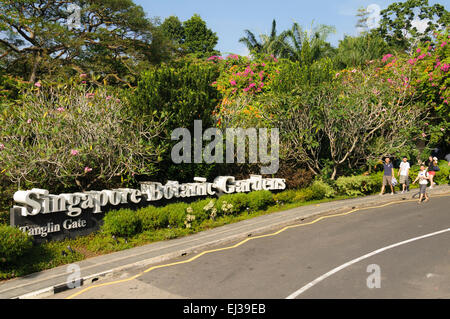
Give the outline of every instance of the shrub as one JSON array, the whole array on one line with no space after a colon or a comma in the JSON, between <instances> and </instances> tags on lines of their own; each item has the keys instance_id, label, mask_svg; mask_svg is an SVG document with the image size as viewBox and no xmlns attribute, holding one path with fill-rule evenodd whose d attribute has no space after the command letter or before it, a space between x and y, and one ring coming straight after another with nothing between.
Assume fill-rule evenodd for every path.
<instances>
[{"instance_id":1,"label":"shrub","mask_svg":"<svg viewBox=\"0 0 450 319\"><path fill-rule=\"evenodd\" d=\"M448 166L448 162L443 160L439 161L438 165L440 169L436 174L433 180L435 182L438 184L448 184L450 180L450 166Z\"/></svg>"},{"instance_id":2,"label":"shrub","mask_svg":"<svg viewBox=\"0 0 450 319\"><path fill-rule=\"evenodd\" d=\"M100 229L105 233L118 236L126 237L130 237L138 233L141 229L141 225L140 220L136 212L130 209L123 209L111 211L106 213L103 220L103 224Z\"/></svg>"},{"instance_id":3,"label":"shrub","mask_svg":"<svg viewBox=\"0 0 450 319\"><path fill-rule=\"evenodd\" d=\"M222 196L218 199L216 203L216 207L218 211L224 214L238 214L245 210L249 205L249 194L241 193L237 193L235 194L227 194Z\"/></svg>"},{"instance_id":4,"label":"shrub","mask_svg":"<svg viewBox=\"0 0 450 319\"><path fill-rule=\"evenodd\" d=\"M330 198L334 197L336 193L334 189L329 185L323 181L321 180L317 180L312 184L311 189L314 194L314 199L317 199Z\"/></svg>"},{"instance_id":5,"label":"shrub","mask_svg":"<svg viewBox=\"0 0 450 319\"><path fill-rule=\"evenodd\" d=\"M167 227L168 223L168 214L164 213L162 209L152 206L148 206L137 211L137 215L140 221L141 225L143 231L150 230L154 230Z\"/></svg>"},{"instance_id":6,"label":"shrub","mask_svg":"<svg viewBox=\"0 0 450 319\"><path fill-rule=\"evenodd\" d=\"M281 192L274 195L273 198L276 203L280 204L284 204L293 202L296 195L296 190L288 190Z\"/></svg>"},{"instance_id":7,"label":"shrub","mask_svg":"<svg viewBox=\"0 0 450 319\"><path fill-rule=\"evenodd\" d=\"M314 194L313 190L309 187L308 188L304 188L297 191L296 190L296 195L294 199L295 202L300 202L309 201L313 199L314 199Z\"/></svg>"},{"instance_id":8,"label":"shrub","mask_svg":"<svg viewBox=\"0 0 450 319\"><path fill-rule=\"evenodd\" d=\"M185 210L190 206L186 203L181 203L183 202L179 203L173 203L161 208L160 211L163 214L167 216L168 220L168 225L175 228L179 227L181 228L185 226L184 222L186 218L187 211Z\"/></svg>"},{"instance_id":9,"label":"shrub","mask_svg":"<svg viewBox=\"0 0 450 319\"><path fill-rule=\"evenodd\" d=\"M262 191L257 191L251 192L247 195L248 197L248 207L253 211L261 210L265 209L270 205L274 204L273 194L269 191L265 190L260 190Z\"/></svg>"},{"instance_id":10,"label":"shrub","mask_svg":"<svg viewBox=\"0 0 450 319\"><path fill-rule=\"evenodd\" d=\"M30 236L23 232L19 229L14 227L4 225L0 225L0 262L10 262L14 261L21 256L31 249L32 245L32 240Z\"/></svg>"},{"instance_id":11,"label":"shrub","mask_svg":"<svg viewBox=\"0 0 450 319\"><path fill-rule=\"evenodd\" d=\"M336 186L339 192L346 195L353 196L360 196L364 194L369 194L373 193L377 191L379 186L378 183L378 177L375 177L360 175L356 176L340 177L336 180Z\"/></svg>"},{"instance_id":12,"label":"shrub","mask_svg":"<svg viewBox=\"0 0 450 319\"><path fill-rule=\"evenodd\" d=\"M193 210L193 213L196 217L195 223L198 224L205 220L210 219L208 218L214 219L217 215L217 208L215 207L216 199L210 198L202 200L200 200L192 203L190 206Z\"/></svg>"}]
</instances>

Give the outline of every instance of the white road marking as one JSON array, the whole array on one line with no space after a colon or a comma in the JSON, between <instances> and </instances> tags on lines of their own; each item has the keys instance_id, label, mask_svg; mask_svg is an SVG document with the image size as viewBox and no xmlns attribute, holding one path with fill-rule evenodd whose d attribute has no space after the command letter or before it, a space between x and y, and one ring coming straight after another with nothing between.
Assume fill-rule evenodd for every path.
<instances>
[{"instance_id":1,"label":"white road marking","mask_svg":"<svg viewBox=\"0 0 450 319\"><path fill-rule=\"evenodd\" d=\"M400 242L384 247L362 256L352 260L340 266L335 268L321 276L312 281L298 290L289 295L284 299L294 299L304 292L330 276L347 267L360 261L387 250L415 241L425 238L441 234L450 231L450 227L439 231L413 238Z\"/></svg>"}]
</instances>

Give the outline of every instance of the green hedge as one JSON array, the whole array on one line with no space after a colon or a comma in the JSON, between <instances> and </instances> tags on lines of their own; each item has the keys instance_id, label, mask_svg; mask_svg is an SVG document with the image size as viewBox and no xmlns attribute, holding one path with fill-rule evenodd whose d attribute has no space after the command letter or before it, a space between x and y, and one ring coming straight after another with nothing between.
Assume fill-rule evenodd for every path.
<instances>
[{"instance_id":1,"label":"green hedge","mask_svg":"<svg viewBox=\"0 0 450 319\"><path fill-rule=\"evenodd\" d=\"M273 198L273 194L269 191L265 190L260 190L262 191L256 191L248 193L248 201L249 201L248 205L249 209L253 211L262 210L266 209L269 206L275 204L275 202Z\"/></svg>"},{"instance_id":2,"label":"green hedge","mask_svg":"<svg viewBox=\"0 0 450 319\"><path fill-rule=\"evenodd\" d=\"M119 210L111 211L105 214L101 231L108 234L117 236L130 237L140 232L141 230L141 221L135 211L128 209L121 209Z\"/></svg>"},{"instance_id":3,"label":"green hedge","mask_svg":"<svg viewBox=\"0 0 450 319\"><path fill-rule=\"evenodd\" d=\"M12 262L30 250L33 245L31 237L26 234L19 229L14 227L4 225L0 225L0 263L5 262Z\"/></svg>"},{"instance_id":4,"label":"green hedge","mask_svg":"<svg viewBox=\"0 0 450 319\"><path fill-rule=\"evenodd\" d=\"M153 206L148 206L137 211L136 213L137 217L140 221L141 225L143 231L154 230L162 228L166 228L168 224L168 214L163 214L161 209Z\"/></svg>"}]
</instances>

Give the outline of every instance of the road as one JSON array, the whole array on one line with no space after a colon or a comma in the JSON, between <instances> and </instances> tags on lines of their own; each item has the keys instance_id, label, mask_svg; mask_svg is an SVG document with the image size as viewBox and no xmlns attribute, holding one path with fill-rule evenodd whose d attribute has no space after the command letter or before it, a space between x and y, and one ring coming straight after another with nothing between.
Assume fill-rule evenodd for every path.
<instances>
[{"instance_id":1,"label":"road","mask_svg":"<svg viewBox=\"0 0 450 319\"><path fill-rule=\"evenodd\" d=\"M383 298L450 298L450 196L433 197L429 202L420 204L415 201L402 202L379 208L357 210L347 215L323 219L312 223L318 216L302 221L302 225L282 230L275 234L223 246L199 256L191 255L164 262L160 267L144 273L145 269L136 268L101 283L101 287L85 286L56 294L50 298L222 298L230 299L243 298ZM235 245L232 249L221 249Z\"/></svg>"}]
</instances>

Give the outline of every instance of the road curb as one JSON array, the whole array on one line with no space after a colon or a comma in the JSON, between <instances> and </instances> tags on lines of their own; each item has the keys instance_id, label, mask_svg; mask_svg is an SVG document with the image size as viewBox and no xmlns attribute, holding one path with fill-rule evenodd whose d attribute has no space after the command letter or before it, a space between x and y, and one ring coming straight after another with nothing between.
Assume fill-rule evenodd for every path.
<instances>
[{"instance_id":1,"label":"road curb","mask_svg":"<svg viewBox=\"0 0 450 319\"><path fill-rule=\"evenodd\" d=\"M321 215L343 212L357 208L364 208L369 207L377 203L380 203L380 199L383 199L385 204L401 200L409 200L413 198L400 197L392 196L392 198L380 197L358 203L353 203L343 207L326 209L322 211L309 213L302 216L292 216L292 218L259 227L250 231L246 231L210 241L193 246L186 249L182 249L129 264L113 268L105 271L80 278L80 286L86 286L114 277L119 273L133 269L145 267L156 264L178 257L190 254L195 253L199 250L203 250L212 246L216 246L226 244L240 239L244 239L248 237L261 234L272 230L294 224L305 219ZM9 299L39 299L51 296L58 293L72 289L64 282L18 296ZM437 188L435 195L439 195L448 193L448 189L446 190L442 189L441 193ZM401 195L411 197L410 194Z\"/></svg>"}]
</instances>

